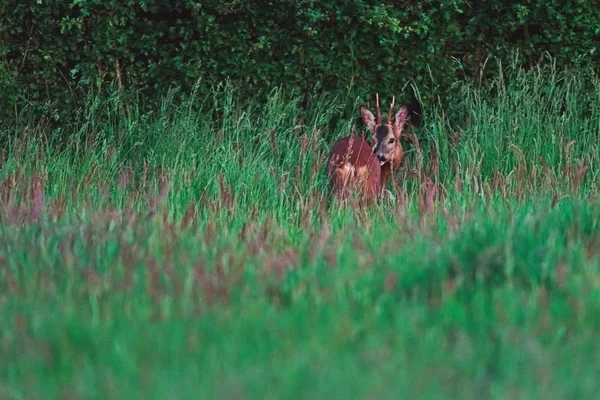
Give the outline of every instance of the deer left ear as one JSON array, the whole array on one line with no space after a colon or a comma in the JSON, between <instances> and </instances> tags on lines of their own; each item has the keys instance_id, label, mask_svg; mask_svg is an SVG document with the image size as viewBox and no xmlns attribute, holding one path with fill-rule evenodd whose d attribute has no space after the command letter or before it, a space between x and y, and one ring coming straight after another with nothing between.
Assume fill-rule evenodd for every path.
<instances>
[{"instance_id":1,"label":"deer left ear","mask_svg":"<svg viewBox=\"0 0 600 400\"><path fill-rule=\"evenodd\" d=\"M399 129L402 129L406 122L407 122L408 116L408 111L406 107L407 106L402 106L397 112L395 115L394 125Z\"/></svg>"},{"instance_id":2,"label":"deer left ear","mask_svg":"<svg viewBox=\"0 0 600 400\"><path fill-rule=\"evenodd\" d=\"M373 130L376 124L375 119L375 117L372 112L368 110L369 109L365 106L363 104L360 108L360 113L362 117L364 123L368 128L369 130Z\"/></svg>"}]
</instances>

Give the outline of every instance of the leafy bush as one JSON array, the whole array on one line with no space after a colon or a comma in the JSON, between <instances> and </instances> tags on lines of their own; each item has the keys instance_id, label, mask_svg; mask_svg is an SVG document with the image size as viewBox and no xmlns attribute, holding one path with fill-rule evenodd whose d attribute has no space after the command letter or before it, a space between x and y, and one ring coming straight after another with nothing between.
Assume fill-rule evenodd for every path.
<instances>
[{"instance_id":1,"label":"leafy bush","mask_svg":"<svg viewBox=\"0 0 600 400\"><path fill-rule=\"evenodd\" d=\"M371 0L284 0L265 2L246 0L169 1L159 0L79 0L60 2L5 0L2 10L6 18L0 18L0 88L4 93L0 105L3 113L15 114L27 103L60 118L84 102L89 93L106 93L107 84L115 82L130 91L138 91L152 104L167 87L183 87L186 93L196 83L202 92L228 78L248 93L267 92L275 86L285 85L306 93L323 90L344 90L350 85L363 92L399 95L411 79L424 88L424 101L460 78L474 76L489 55L505 59L517 50L526 63L533 63L545 52L552 53L560 66L571 64L591 65L600 61L597 49L600 38L600 11L593 0L567 0L561 8L541 0L499 1L484 0L476 3L464 0L375 2Z\"/></svg>"}]
</instances>

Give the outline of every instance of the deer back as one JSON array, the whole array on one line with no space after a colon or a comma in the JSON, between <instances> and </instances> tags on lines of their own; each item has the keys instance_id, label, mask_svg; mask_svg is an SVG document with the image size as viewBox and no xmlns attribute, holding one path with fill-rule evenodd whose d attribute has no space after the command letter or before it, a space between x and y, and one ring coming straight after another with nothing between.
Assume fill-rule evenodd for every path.
<instances>
[{"instance_id":1,"label":"deer back","mask_svg":"<svg viewBox=\"0 0 600 400\"><path fill-rule=\"evenodd\" d=\"M360 195L375 199L378 195L381 189L381 166L375 154L373 153L371 144L362 138L353 134L337 141L333 145L328 158L327 172L332 186L337 195L344 194L349 190L357 189Z\"/></svg>"}]
</instances>

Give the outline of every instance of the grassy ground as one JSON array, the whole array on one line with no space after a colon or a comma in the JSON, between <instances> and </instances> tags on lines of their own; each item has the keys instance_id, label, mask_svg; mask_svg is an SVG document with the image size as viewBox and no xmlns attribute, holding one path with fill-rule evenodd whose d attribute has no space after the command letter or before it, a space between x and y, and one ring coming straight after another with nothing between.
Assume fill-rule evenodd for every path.
<instances>
[{"instance_id":1,"label":"grassy ground","mask_svg":"<svg viewBox=\"0 0 600 400\"><path fill-rule=\"evenodd\" d=\"M600 86L585 87L577 75L558 76L551 70L514 73L482 88L459 84L451 107L424 109L423 125L414 129L420 146L407 143L409 166L395 178L392 201L367 210L329 206L323 166L330 143L350 130L359 109L350 100L322 97L303 113L297 100L276 91L265 107L239 105L232 90L223 90L178 108L167 99L155 114L140 115L134 106L92 102L76 127L63 127L61 144L46 139L44 125L27 119L4 129L10 139L0 170L2 207L0 218L0 398L226 398L427 398L593 398L599 388L600 334Z\"/></svg>"}]
</instances>

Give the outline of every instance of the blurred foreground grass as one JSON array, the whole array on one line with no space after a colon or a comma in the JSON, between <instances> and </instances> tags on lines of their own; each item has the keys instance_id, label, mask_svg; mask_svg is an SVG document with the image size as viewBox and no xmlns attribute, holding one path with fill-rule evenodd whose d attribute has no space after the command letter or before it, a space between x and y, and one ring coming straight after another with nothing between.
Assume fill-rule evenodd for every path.
<instances>
[{"instance_id":1,"label":"blurred foreground grass","mask_svg":"<svg viewBox=\"0 0 600 400\"><path fill-rule=\"evenodd\" d=\"M2 209L0 213L0 398L399 398L468 398L483 397L592 398L597 394L600 354L598 314L600 310L600 124L600 86L584 89L577 74L558 76L551 70L516 72L486 89L465 85L456 88L458 100L447 109L424 109L423 125L414 129L420 146L408 146L409 165L395 180L393 201L370 209L339 208L329 203L323 165L330 142L351 130L357 107L346 99L322 97L303 113L297 99L275 91L265 107L240 105L231 89L217 91L197 104L173 105L168 98L157 113L140 115L134 105L121 109L117 99L104 103L91 101L78 126L63 128L61 143L45 139L43 124L27 119L18 120L4 132L10 139L0 171Z\"/></svg>"}]
</instances>

